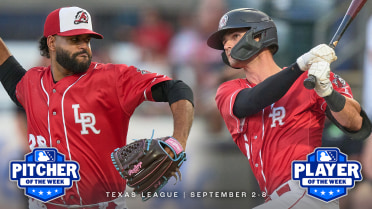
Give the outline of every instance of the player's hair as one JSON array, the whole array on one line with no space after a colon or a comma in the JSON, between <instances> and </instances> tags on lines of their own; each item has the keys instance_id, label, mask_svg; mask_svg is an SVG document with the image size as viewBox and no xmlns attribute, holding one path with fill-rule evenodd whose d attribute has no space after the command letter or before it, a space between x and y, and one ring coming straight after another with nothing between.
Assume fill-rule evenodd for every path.
<instances>
[{"instance_id":1,"label":"player's hair","mask_svg":"<svg viewBox=\"0 0 372 209\"><path fill-rule=\"evenodd\" d=\"M39 45L40 53L41 55L46 57L49 58L50 58L49 48L48 47L47 42L47 38L43 36L42 36L39 41Z\"/></svg>"}]
</instances>

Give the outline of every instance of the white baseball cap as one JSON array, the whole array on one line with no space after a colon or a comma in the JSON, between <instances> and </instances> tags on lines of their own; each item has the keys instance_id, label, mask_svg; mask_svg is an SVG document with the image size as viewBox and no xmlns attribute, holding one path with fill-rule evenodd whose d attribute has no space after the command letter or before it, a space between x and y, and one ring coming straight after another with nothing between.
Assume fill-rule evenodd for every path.
<instances>
[{"instance_id":1,"label":"white baseball cap","mask_svg":"<svg viewBox=\"0 0 372 209\"><path fill-rule=\"evenodd\" d=\"M54 10L47 17L44 26L44 36L47 37L51 35L68 36L80 35L85 34L90 34L93 38L104 39L102 35L93 31L92 27L91 18L90 14L84 9L77 7L65 7Z\"/></svg>"}]
</instances>

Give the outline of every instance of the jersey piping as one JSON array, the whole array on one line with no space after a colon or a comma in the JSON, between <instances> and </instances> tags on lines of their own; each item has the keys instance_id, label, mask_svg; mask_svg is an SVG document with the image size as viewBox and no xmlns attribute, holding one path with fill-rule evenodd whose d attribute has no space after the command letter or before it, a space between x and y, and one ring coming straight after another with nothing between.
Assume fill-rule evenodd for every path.
<instances>
[{"instance_id":1,"label":"jersey piping","mask_svg":"<svg viewBox=\"0 0 372 209\"><path fill-rule=\"evenodd\" d=\"M52 142L51 134L50 129L50 117L49 112L48 110L47 116L48 126L48 130L50 143L50 147L53 147ZM47 104L49 110L49 96L46 90L45 89L43 82L43 78L41 78L41 86L47 98Z\"/></svg>"},{"instance_id":2,"label":"jersey piping","mask_svg":"<svg viewBox=\"0 0 372 209\"><path fill-rule=\"evenodd\" d=\"M240 91L241 90L236 90L238 91L234 92L230 98L230 116L236 120L237 127L237 131L238 129L240 134L243 130L242 129L242 124L244 124L244 120L243 122L239 122L242 120L238 120L240 119L236 117L233 113L233 101L234 95Z\"/></svg>"},{"instance_id":3,"label":"jersey piping","mask_svg":"<svg viewBox=\"0 0 372 209\"><path fill-rule=\"evenodd\" d=\"M72 160L71 155L69 143L67 132L66 123L65 123L64 106L64 99L66 94L72 86L74 86L80 79L86 75L87 74L84 74L80 76L74 83L67 87L63 94L61 101L61 105L62 117L63 124L65 135L66 143L69 156L70 160ZM75 182L75 186L77 191L77 193L80 199L80 203L82 206L82 198L80 194L80 192L78 186L78 182ZM96 67L95 65L94 69ZM49 115L49 110L48 113Z\"/></svg>"}]
</instances>

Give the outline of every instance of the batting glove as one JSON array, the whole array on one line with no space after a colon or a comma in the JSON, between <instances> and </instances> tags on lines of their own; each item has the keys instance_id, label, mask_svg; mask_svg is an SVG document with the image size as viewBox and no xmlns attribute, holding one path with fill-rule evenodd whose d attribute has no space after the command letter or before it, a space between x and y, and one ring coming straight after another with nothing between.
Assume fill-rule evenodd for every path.
<instances>
[{"instance_id":1,"label":"batting glove","mask_svg":"<svg viewBox=\"0 0 372 209\"><path fill-rule=\"evenodd\" d=\"M316 77L316 82L314 90L315 90L317 94L321 97L325 97L330 95L332 93L333 89L332 84L329 78L330 78L330 63L329 63L325 61L321 61L321 62L312 63L308 71L308 75L312 75Z\"/></svg>"},{"instance_id":2,"label":"batting glove","mask_svg":"<svg viewBox=\"0 0 372 209\"><path fill-rule=\"evenodd\" d=\"M311 64L314 63L324 61L330 63L336 60L337 60L337 55L336 57L335 52L332 48L325 44L320 44L298 58L296 62L302 71L304 71L308 70Z\"/></svg>"}]
</instances>

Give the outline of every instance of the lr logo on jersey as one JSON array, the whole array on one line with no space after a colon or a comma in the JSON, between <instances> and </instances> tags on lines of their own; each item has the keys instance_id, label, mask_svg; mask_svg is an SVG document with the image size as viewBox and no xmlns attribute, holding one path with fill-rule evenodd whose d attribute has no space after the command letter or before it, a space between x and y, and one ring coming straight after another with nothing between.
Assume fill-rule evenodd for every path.
<instances>
[{"instance_id":1,"label":"lr logo on jersey","mask_svg":"<svg viewBox=\"0 0 372 209\"><path fill-rule=\"evenodd\" d=\"M277 121L280 126L284 125L283 118L285 117L286 113L285 108L281 106L282 107L273 107L274 104L272 104L272 112L268 116L272 118L272 122L271 127L276 127L276 123Z\"/></svg>"},{"instance_id":2,"label":"lr logo on jersey","mask_svg":"<svg viewBox=\"0 0 372 209\"><path fill-rule=\"evenodd\" d=\"M46 202L65 195L65 189L71 187L73 182L80 180L79 172L79 163L72 161L65 161L65 156L57 151L55 148L35 148L32 152L26 155L24 161L10 161L10 181L18 181L18 188L25 188L25 194L30 197L32 197L41 201Z\"/></svg>"},{"instance_id":3,"label":"lr logo on jersey","mask_svg":"<svg viewBox=\"0 0 372 209\"><path fill-rule=\"evenodd\" d=\"M78 110L80 107L80 105L78 104L73 104L72 107L74 109L74 113L75 123L81 123L82 127L81 134L89 134L87 128L89 128L94 132L92 133L99 134L101 130L97 130L95 127L96 119L95 120L95 115L92 113L79 113Z\"/></svg>"},{"instance_id":4,"label":"lr logo on jersey","mask_svg":"<svg viewBox=\"0 0 372 209\"><path fill-rule=\"evenodd\" d=\"M355 181L362 181L361 168L361 164L356 161L347 161L347 155L343 154L338 148L317 148L315 151L307 156L307 161L296 161L292 162L292 180L299 180L301 186L307 188L308 194L323 201L328 202L339 198L347 194L347 188L353 188Z\"/></svg>"}]
</instances>

